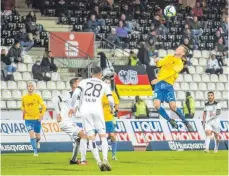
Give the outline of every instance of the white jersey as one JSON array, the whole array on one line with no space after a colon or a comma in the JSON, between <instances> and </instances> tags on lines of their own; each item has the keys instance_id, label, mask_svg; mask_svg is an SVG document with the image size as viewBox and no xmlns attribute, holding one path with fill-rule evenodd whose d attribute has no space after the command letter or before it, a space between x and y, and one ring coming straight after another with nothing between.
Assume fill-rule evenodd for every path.
<instances>
[{"instance_id":1,"label":"white jersey","mask_svg":"<svg viewBox=\"0 0 229 176\"><path fill-rule=\"evenodd\" d=\"M114 101L112 97L112 92L109 86L101 80L97 78L89 78L81 81L80 82L77 88L73 94L72 105L73 108L78 107L79 107L79 101L77 101L79 96L80 96L80 111L82 114L85 113L91 113L89 112L97 113L101 113L103 112L102 105L102 98L104 94L108 96L109 102L110 102L112 107L112 102L114 105Z\"/></svg>"},{"instance_id":2,"label":"white jersey","mask_svg":"<svg viewBox=\"0 0 229 176\"><path fill-rule=\"evenodd\" d=\"M214 102L210 104L209 102L205 103L204 113L205 111L206 113L206 123L218 123L220 122L219 115L217 115L217 111L221 111L221 108L220 103L219 103L215 101Z\"/></svg>"},{"instance_id":3,"label":"white jersey","mask_svg":"<svg viewBox=\"0 0 229 176\"><path fill-rule=\"evenodd\" d=\"M72 119L68 117L68 113L71 107L72 98L73 94L73 91L68 91L64 93L63 94L53 98L52 100L54 105L55 111L58 113L56 114L60 114L62 118L62 121L69 121ZM80 97L78 97L77 101L80 101ZM76 115L76 117L78 113L77 111Z\"/></svg>"}]
</instances>

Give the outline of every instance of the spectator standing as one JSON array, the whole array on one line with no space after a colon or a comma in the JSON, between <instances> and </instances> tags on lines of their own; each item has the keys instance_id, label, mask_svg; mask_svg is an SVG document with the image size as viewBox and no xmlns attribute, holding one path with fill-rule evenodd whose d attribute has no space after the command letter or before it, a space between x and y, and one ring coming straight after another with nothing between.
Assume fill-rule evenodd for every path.
<instances>
[{"instance_id":1,"label":"spectator standing","mask_svg":"<svg viewBox=\"0 0 229 176\"><path fill-rule=\"evenodd\" d=\"M141 64L146 64L144 65L148 66L150 61L148 50L146 49L144 44L142 42L140 45L140 48L138 52L137 57L138 57Z\"/></svg>"},{"instance_id":2,"label":"spectator standing","mask_svg":"<svg viewBox=\"0 0 229 176\"><path fill-rule=\"evenodd\" d=\"M216 58L215 59L215 55L210 55L210 58L207 65L206 73L215 74L217 74L218 75L223 73L223 71L222 67L220 67Z\"/></svg>"},{"instance_id":3,"label":"spectator standing","mask_svg":"<svg viewBox=\"0 0 229 176\"><path fill-rule=\"evenodd\" d=\"M57 72L57 68L58 69L56 65L54 63L54 57L53 59L51 51L46 51L42 59L41 63L41 67L43 67L44 72L51 72L49 71L53 72Z\"/></svg>"},{"instance_id":4,"label":"spectator standing","mask_svg":"<svg viewBox=\"0 0 229 176\"><path fill-rule=\"evenodd\" d=\"M114 27L113 29L112 27L111 32L108 36L107 39L111 42L119 46L120 44L120 40L116 33L116 29Z\"/></svg>"},{"instance_id":5,"label":"spectator standing","mask_svg":"<svg viewBox=\"0 0 229 176\"><path fill-rule=\"evenodd\" d=\"M139 96L136 96L135 99L135 101L132 108L132 113L134 113L136 119L145 119L149 117L149 110L146 104L143 100L141 100Z\"/></svg>"},{"instance_id":6,"label":"spectator standing","mask_svg":"<svg viewBox=\"0 0 229 176\"><path fill-rule=\"evenodd\" d=\"M20 42L18 41L17 40L9 50L7 56L10 60L12 64L12 62L19 63L17 62L22 62L22 55L21 57L22 49L20 47Z\"/></svg>"},{"instance_id":7,"label":"spectator standing","mask_svg":"<svg viewBox=\"0 0 229 176\"><path fill-rule=\"evenodd\" d=\"M193 98L194 97L192 97L190 92L186 92L186 97L185 101L183 105L183 109L185 117L185 118L189 119L193 119L195 114L195 102Z\"/></svg>"},{"instance_id":8,"label":"spectator standing","mask_svg":"<svg viewBox=\"0 0 229 176\"><path fill-rule=\"evenodd\" d=\"M135 66L139 65L139 61L136 55L133 51L130 51L130 55L128 57L128 65L131 66Z\"/></svg>"},{"instance_id":9,"label":"spectator standing","mask_svg":"<svg viewBox=\"0 0 229 176\"><path fill-rule=\"evenodd\" d=\"M51 77L46 76L46 73L45 73L43 68L42 68L40 60L37 60L35 64L32 66L32 70L33 78L38 80L41 81L50 81L51 79Z\"/></svg>"},{"instance_id":10,"label":"spectator standing","mask_svg":"<svg viewBox=\"0 0 229 176\"><path fill-rule=\"evenodd\" d=\"M20 42L21 47L26 47L24 51L28 52L33 46L34 45L34 41L32 37L32 34L28 33L26 33L26 29L24 28L23 27L20 31L20 33L16 36L16 40Z\"/></svg>"}]
</instances>

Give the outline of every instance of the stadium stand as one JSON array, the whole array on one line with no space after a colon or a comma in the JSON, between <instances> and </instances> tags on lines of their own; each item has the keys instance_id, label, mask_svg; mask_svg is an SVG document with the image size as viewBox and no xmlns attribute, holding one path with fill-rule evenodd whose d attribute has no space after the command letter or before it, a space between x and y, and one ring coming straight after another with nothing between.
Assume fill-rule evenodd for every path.
<instances>
[{"instance_id":1,"label":"stadium stand","mask_svg":"<svg viewBox=\"0 0 229 176\"><path fill-rule=\"evenodd\" d=\"M111 53L109 59L119 65L123 65L129 62L127 58L131 50L137 54L140 43L145 42L150 38L155 38L155 49L161 57L174 53L174 49L181 43L183 43L185 28L185 23L192 27L189 17L190 10L184 7L175 0L166 0L167 4L174 4L177 9L177 14L172 23L161 14L154 1L150 1L142 7L138 4L131 4L131 1L123 0L115 1L113 5L106 3L102 3L94 4L95 1L83 0L78 3L74 0L66 1L65 12L59 12L58 1L47 0L43 9L42 14L48 17L59 17L58 25L68 25L72 26L72 31L84 31L88 28L87 23L91 15L95 14L98 21L104 20L105 24L96 24L96 47L101 50L104 50ZM229 78L228 71L228 65L229 62L227 54L224 54L224 62L228 64L223 66L223 74L219 75L210 75L205 73L206 65L212 51L215 47L216 31L221 30L221 36L224 40L224 51L227 51L227 45L228 35L225 29L224 23L226 18L222 11L225 6L226 0L206 0L207 6L203 8L203 15L199 21L203 29L203 33L199 38L197 43L197 50L193 50L189 58L192 66L188 66L190 74L183 74L178 78L177 82L174 86L177 91L178 106L181 107L185 97L185 91L191 90L192 94L196 100L196 108L203 108L207 90L211 90L216 91L216 97L223 100L222 105L224 108L228 108L228 82ZM17 71L13 73L15 81L1 81L1 108L18 109L20 102L20 94L24 95L26 91L26 81L34 81L37 89L36 91L43 96L49 109L52 107L51 97L69 89L68 79L62 74L70 71L66 66L58 67L58 72L51 73L51 81L46 82L34 80L32 74L32 66L37 58L27 52L23 57L23 63L17 64ZM14 43L16 36L26 25L26 17L21 15L16 11L12 11L12 14L7 16L2 15L1 46L5 46L6 49ZM119 38L120 42L118 47L106 39L111 32L112 28L116 28L123 13L127 16L125 21L131 28L125 37ZM49 31L42 27L42 25L36 24L39 29L39 38L34 37L34 45L32 51L37 47L46 48L48 44ZM121 97L121 102L120 107L124 109L130 109L132 101L135 97ZM164 26L167 31L165 35L158 32L160 27L155 27L155 16L159 15L161 22L159 26ZM151 97L141 97L146 101L149 108L153 108ZM124 8L125 4L130 6L128 8L133 10L125 11ZM189 47L193 49L193 43L189 41ZM100 11L94 11L94 6L98 7ZM114 51L109 49L115 46L117 49ZM130 15L131 12L133 19L129 19ZM153 33L157 31L156 35Z\"/></svg>"}]
</instances>

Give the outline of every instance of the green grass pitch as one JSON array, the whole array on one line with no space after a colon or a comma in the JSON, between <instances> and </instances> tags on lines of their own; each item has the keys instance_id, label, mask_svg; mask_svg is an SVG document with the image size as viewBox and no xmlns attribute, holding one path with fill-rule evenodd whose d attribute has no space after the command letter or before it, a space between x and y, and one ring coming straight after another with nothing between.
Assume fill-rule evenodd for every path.
<instances>
[{"instance_id":1,"label":"green grass pitch","mask_svg":"<svg viewBox=\"0 0 229 176\"><path fill-rule=\"evenodd\" d=\"M117 175L115 174L124 175L228 175L228 151L219 151L219 153L213 153L213 150L209 153L205 153L201 151L152 151L150 152L117 152L118 161L114 161L110 160L110 164L112 165L112 172L100 172L90 152L87 153L88 165L83 166L79 165L69 165L68 163L72 153L39 153L39 157L34 157L32 153L16 154L1 154L2 166L2 175ZM111 157L111 153L109 153L109 158Z\"/></svg>"}]
</instances>

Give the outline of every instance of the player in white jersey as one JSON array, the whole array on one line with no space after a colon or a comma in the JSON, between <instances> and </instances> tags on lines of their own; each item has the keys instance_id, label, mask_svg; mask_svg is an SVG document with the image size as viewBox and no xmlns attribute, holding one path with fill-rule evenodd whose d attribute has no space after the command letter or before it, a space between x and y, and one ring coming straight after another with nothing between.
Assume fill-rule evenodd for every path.
<instances>
[{"instance_id":1,"label":"player in white jersey","mask_svg":"<svg viewBox=\"0 0 229 176\"><path fill-rule=\"evenodd\" d=\"M79 79L78 78L74 78L70 80L70 85L72 89L72 90L61 95L53 98L54 107L56 111L57 115L57 121L62 131L66 132L74 142L73 145L73 152L72 157L70 161L70 164L80 164L82 165L87 164L86 159L87 140L85 135L83 129L77 126L75 122L74 123L73 118L69 118L68 114L69 110L71 107L70 105L72 100L72 96L74 91L77 87L79 83ZM81 156L81 161L77 161L77 155L80 148ZM75 117L79 115L78 111L75 115ZM78 99L81 97L78 97L77 101L81 101Z\"/></svg>"},{"instance_id":2,"label":"player in white jersey","mask_svg":"<svg viewBox=\"0 0 229 176\"><path fill-rule=\"evenodd\" d=\"M82 116L83 122L83 126L89 141L89 146L98 165L101 171L110 171L111 167L109 163L107 158L108 152L108 141L107 143L105 124L102 105L102 98L104 94L107 95L112 112L114 108L114 102L111 91L110 87L101 80L102 76L102 70L99 66L92 69L92 78L86 79L81 81L75 91L73 95L72 104L73 110L69 111L69 115L71 115L79 105L77 103L77 97L81 94L80 112ZM101 162L97 146L95 140L95 134L98 133L102 143L101 145L103 157L103 162Z\"/></svg>"},{"instance_id":3,"label":"player in white jersey","mask_svg":"<svg viewBox=\"0 0 229 176\"><path fill-rule=\"evenodd\" d=\"M215 145L214 152L217 153L220 140L219 141L220 125L220 121L219 116L221 112L221 108L219 103L216 101L215 100L214 94L211 90L209 93L208 91L208 101L205 105L203 117L203 123L205 130L206 135L205 144L205 150L204 150L207 154L209 151L209 146L212 134L213 132L215 139Z\"/></svg>"}]
</instances>

